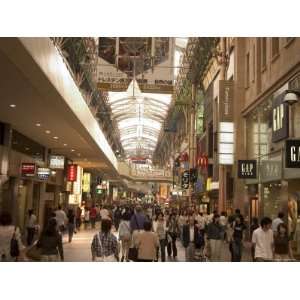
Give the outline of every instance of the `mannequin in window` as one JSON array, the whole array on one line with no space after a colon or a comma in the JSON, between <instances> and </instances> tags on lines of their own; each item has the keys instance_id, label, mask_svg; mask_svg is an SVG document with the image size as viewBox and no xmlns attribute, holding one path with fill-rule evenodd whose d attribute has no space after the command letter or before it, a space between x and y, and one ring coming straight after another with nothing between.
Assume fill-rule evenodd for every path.
<instances>
[{"instance_id":1,"label":"mannequin in window","mask_svg":"<svg viewBox=\"0 0 300 300\"><path fill-rule=\"evenodd\" d=\"M297 225L298 211L297 196L295 195L289 195L288 202L288 214L289 230L291 239L294 239L294 237L296 230Z\"/></svg>"}]
</instances>

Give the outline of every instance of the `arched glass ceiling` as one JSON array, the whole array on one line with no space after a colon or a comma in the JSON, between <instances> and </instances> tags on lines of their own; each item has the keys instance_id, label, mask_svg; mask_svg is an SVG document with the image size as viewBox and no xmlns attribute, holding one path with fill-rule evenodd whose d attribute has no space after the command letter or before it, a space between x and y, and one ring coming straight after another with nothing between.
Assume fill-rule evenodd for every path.
<instances>
[{"instance_id":1,"label":"arched glass ceiling","mask_svg":"<svg viewBox=\"0 0 300 300\"><path fill-rule=\"evenodd\" d=\"M109 100L108 100L112 110L113 118L117 121L120 134L120 139L125 152L129 155L147 155L152 156L154 150L156 146L160 130L166 116L168 108L171 102L172 94L165 94L143 93L140 90L136 81L134 79L130 84L126 92L109 92Z\"/></svg>"}]
</instances>

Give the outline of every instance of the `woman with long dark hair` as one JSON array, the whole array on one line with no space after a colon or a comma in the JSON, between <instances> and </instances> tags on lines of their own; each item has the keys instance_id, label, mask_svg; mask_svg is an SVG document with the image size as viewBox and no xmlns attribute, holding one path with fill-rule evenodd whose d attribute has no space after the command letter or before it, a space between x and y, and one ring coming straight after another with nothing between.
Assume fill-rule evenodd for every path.
<instances>
[{"instance_id":1,"label":"woman with long dark hair","mask_svg":"<svg viewBox=\"0 0 300 300\"><path fill-rule=\"evenodd\" d=\"M277 231L275 235L274 233L274 260L277 261L287 261L293 259L294 259L291 247L291 243L288 235L288 231L287 227L284 223L280 223L277 228Z\"/></svg>"},{"instance_id":2,"label":"woman with long dark hair","mask_svg":"<svg viewBox=\"0 0 300 300\"><path fill-rule=\"evenodd\" d=\"M21 238L21 236L19 228L13 225L12 222L12 218L10 214L6 212L2 212L0 216L0 261L16 261L22 256L22 252L25 248L22 243ZM12 241L13 238L17 243L18 253L11 253L13 252L11 247Z\"/></svg>"},{"instance_id":3,"label":"woman with long dark hair","mask_svg":"<svg viewBox=\"0 0 300 300\"><path fill-rule=\"evenodd\" d=\"M67 229L68 227L68 233L69 243L73 242L72 241L73 236L75 229L75 216L74 211L73 209L69 209L68 212L67 216L68 220Z\"/></svg>"},{"instance_id":4,"label":"woman with long dark hair","mask_svg":"<svg viewBox=\"0 0 300 300\"><path fill-rule=\"evenodd\" d=\"M62 236L60 232L58 231L57 226L57 222L55 218L50 218L47 224L47 225L43 231L37 245L38 248L41 248L41 259L42 261L51 262L60 261L58 260L64 261L64 255L62 241Z\"/></svg>"}]
</instances>

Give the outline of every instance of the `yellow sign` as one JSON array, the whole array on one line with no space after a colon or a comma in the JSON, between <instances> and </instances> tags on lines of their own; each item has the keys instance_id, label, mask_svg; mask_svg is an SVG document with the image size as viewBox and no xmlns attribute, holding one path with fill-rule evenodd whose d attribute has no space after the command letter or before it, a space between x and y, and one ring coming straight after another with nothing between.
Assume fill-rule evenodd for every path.
<instances>
[{"instance_id":1,"label":"yellow sign","mask_svg":"<svg viewBox=\"0 0 300 300\"><path fill-rule=\"evenodd\" d=\"M89 173L84 173L83 176L83 184L82 188L83 192L89 193L90 191L91 178L91 174Z\"/></svg>"},{"instance_id":2,"label":"yellow sign","mask_svg":"<svg viewBox=\"0 0 300 300\"><path fill-rule=\"evenodd\" d=\"M209 177L208 179L207 177L206 189L207 191L211 191L212 187L211 186L212 179Z\"/></svg>"}]
</instances>

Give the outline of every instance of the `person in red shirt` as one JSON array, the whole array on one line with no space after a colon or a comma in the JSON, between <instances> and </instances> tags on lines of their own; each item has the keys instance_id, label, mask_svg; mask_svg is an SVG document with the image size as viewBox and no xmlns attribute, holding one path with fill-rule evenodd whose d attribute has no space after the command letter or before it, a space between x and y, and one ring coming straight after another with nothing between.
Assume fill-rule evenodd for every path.
<instances>
[{"instance_id":1,"label":"person in red shirt","mask_svg":"<svg viewBox=\"0 0 300 300\"><path fill-rule=\"evenodd\" d=\"M95 226L97 215L97 211L95 205L93 204L91 209L90 210L90 219L93 230L95 227Z\"/></svg>"}]
</instances>

